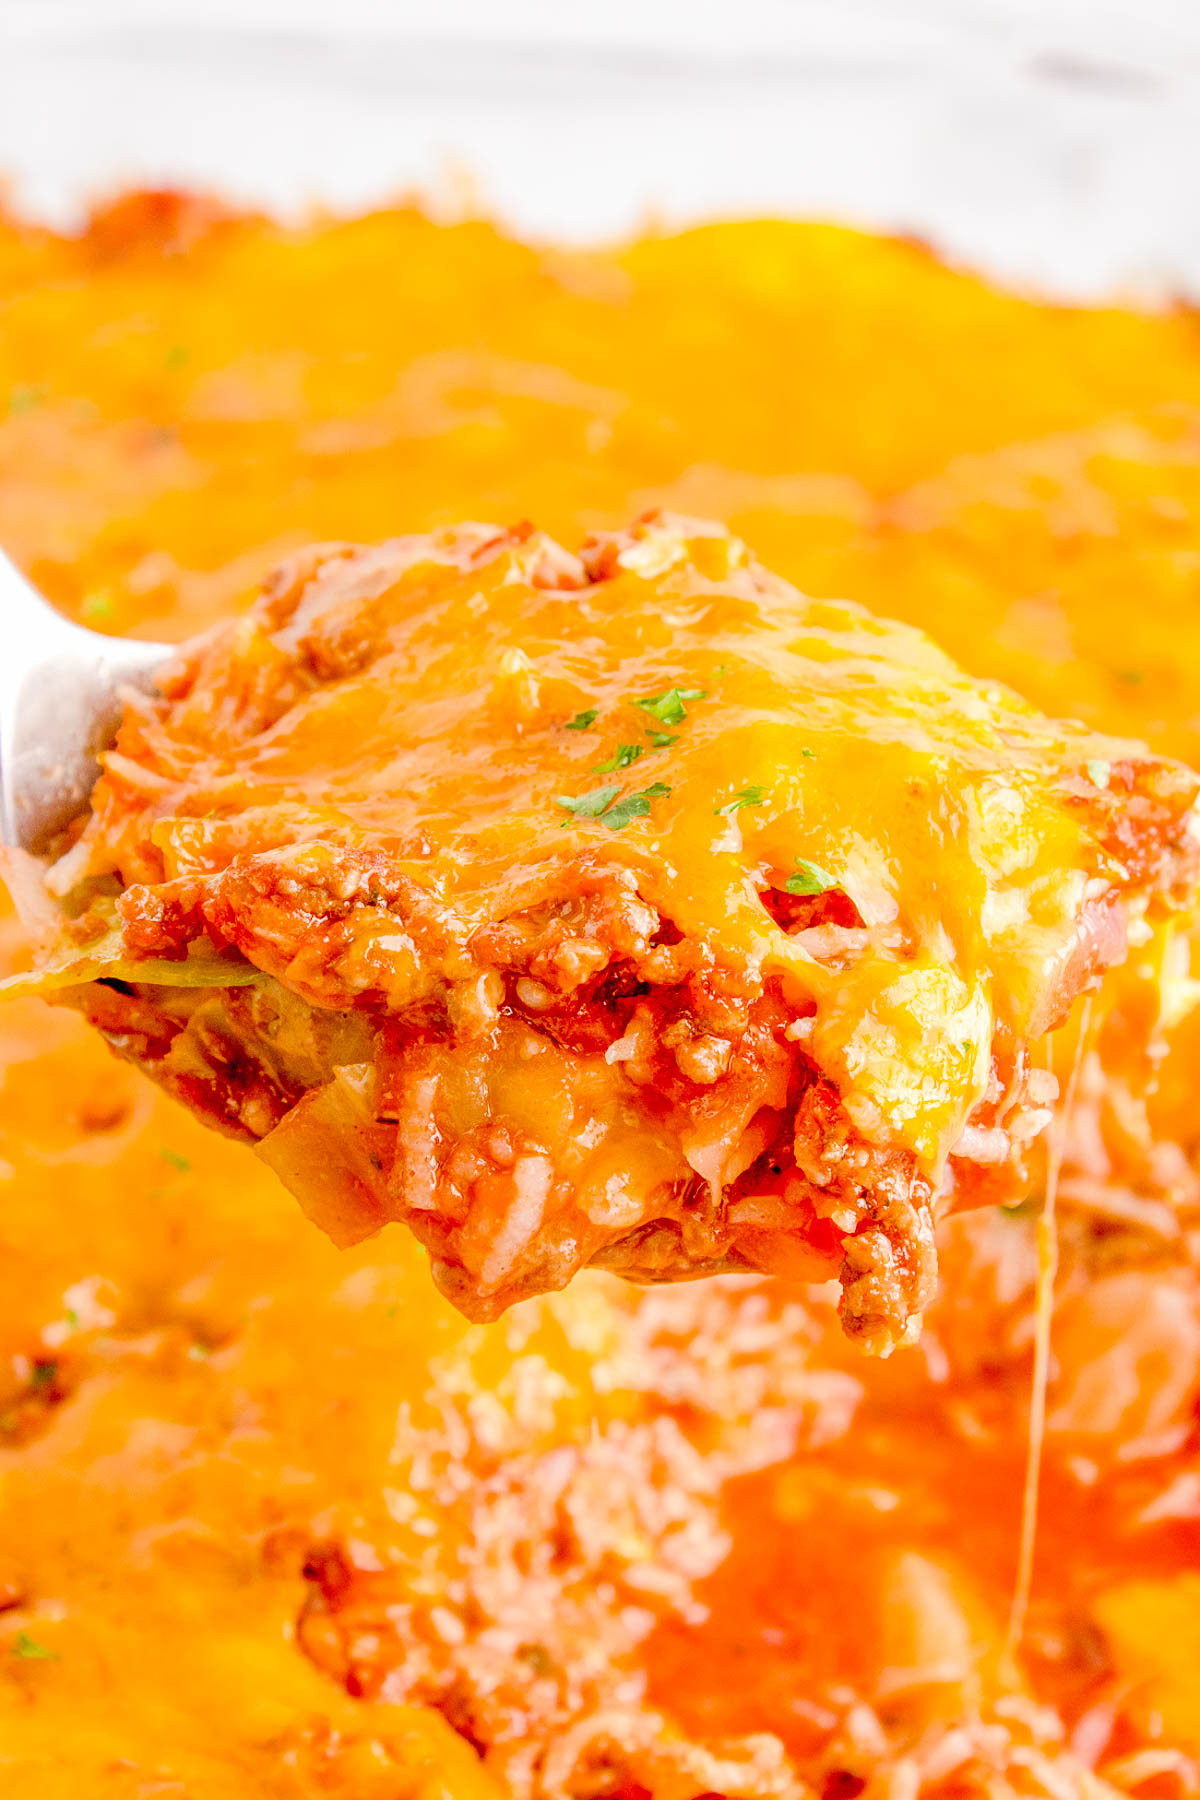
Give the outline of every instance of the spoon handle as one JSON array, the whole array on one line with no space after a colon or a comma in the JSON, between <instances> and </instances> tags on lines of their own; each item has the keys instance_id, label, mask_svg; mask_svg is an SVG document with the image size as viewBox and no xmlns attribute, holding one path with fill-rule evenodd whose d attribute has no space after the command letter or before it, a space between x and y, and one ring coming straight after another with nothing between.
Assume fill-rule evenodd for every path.
<instances>
[{"instance_id":1,"label":"spoon handle","mask_svg":"<svg viewBox=\"0 0 1200 1800\"><path fill-rule=\"evenodd\" d=\"M57 613L0 551L0 842L37 854L44 852L56 833L84 807L99 770L98 755L111 742L121 715L121 688L151 685L154 670L172 653L167 645L107 637L73 624Z\"/></svg>"}]
</instances>

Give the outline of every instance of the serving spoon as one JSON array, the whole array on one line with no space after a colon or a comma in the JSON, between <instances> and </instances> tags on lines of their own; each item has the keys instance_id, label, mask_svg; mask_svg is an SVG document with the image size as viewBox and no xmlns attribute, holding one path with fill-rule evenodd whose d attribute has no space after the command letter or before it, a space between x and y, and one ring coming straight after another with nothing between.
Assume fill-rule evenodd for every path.
<instances>
[{"instance_id":1,"label":"serving spoon","mask_svg":"<svg viewBox=\"0 0 1200 1800\"><path fill-rule=\"evenodd\" d=\"M99 772L99 755L112 741L122 712L121 691L131 686L150 688L154 673L174 652L170 645L105 636L67 621L41 596L11 561L0 551L0 842L36 855L45 852L57 833L83 809Z\"/></svg>"}]
</instances>

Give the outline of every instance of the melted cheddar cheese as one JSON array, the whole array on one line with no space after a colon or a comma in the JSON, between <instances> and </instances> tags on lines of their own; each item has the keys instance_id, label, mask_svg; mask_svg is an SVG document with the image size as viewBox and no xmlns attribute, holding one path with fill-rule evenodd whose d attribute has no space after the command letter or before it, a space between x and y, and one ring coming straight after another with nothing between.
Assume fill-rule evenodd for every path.
<instances>
[{"instance_id":1,"label":"melted cheddar cheese","mask_svg":"<svg viewBox=\"0 0 1200 1800\"><path fill-rule=\"evenodd\" d=\"M839 1273L847 1329L880 1351L913 1337L932 1288L931 1206L1020 1196L1025 1153L1047 1120L1052 1081L1029 1076L1029 1042L1065 1018L1074 1000L1195 886L1194 777L1136 745L1046 720L1014 695L965 677L919 633L844 604L810 600L770 575L721 529L654 514L626 533L589 540L578 559L538 535L476 526L366 549L317 549L280 570L248 616L187 648L158 700L132 703L76 839L46 874L84 963L52 957L55 985L107 968L98 984L61 989L115 1044L218 1126L247 1138L340 1243L402 1218L429 1248L444 1292L482 1319L594 1262L652 1281L746 1267L795 1277Z\"/></svg>"},{"instance_id":2,"label":"melted cheddar cheese","mask_svg":"<svg viewBox=\"0 0 1200 1800\"><path fill-rule=\"evenodd\" d=\"M1200 1699L1190 1621L1200 1543L1200 1299L1192 1262L1194 1101L1187 942L1180 932L1137 948L1080 1075L1076 1127L1065 1160L1039 1527L1026 1629L1014 1660L1003 1654L1018 1553L1037 1260L1030 1216L994 1210L945 1221L938 1240L945 1281L919 1346L871 1363L843 1344L828 1295L735 1276L643 1293L596 1272L487 1326L469 1326L431 1289L424 1253L400 1230L337 1252L245 1149L199 1127L68 1013L25 998L0 1011L0 1696L0 1788L69 1800L436 1797L948 1796L1185 1795L1200 1755ZM1197 760L1200 353L1192 315L1061 309L993 290L909 245L783 222L716 226L589 256L513 244L481 223L445 228L405 211L290 231L167 195L121 202L76 241L10 222L0 232L0 536L69 613L101 628L183 638L244 607L266 572L303 544L530 516L569 548L656 505L722 519L805 594L913 622L981 680L1007 682L1039 708ZM4 954L21 968L29 948L10 925Z\"/></svg>"}]
</instances>

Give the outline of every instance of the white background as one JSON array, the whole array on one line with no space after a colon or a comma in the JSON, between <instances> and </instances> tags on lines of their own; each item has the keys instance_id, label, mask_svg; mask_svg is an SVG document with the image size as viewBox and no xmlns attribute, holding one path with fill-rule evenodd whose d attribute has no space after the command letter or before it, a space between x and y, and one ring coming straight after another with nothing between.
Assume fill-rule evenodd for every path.
<instances>
[{"instance_id":1,"label":"white background","mask_svg":"<svg viewBox=\"0 0 1200 1800\"><path fill-rule=\"evenodd\" d=\"M1200 290L1200 0L741 0L740 5L652 0L425 0L0 0L0 162L22 207L61 220L77 217L83 200L129 180L201 182L291 212L318 201L357 206L416 186L448 208L462 208L465 171L481 204L528 232L592 239L631 230L651 211L668 222L760 211L820 214L928 234L951 252L1014 279L1066 292Z\"/></svg>"}]
</instances>

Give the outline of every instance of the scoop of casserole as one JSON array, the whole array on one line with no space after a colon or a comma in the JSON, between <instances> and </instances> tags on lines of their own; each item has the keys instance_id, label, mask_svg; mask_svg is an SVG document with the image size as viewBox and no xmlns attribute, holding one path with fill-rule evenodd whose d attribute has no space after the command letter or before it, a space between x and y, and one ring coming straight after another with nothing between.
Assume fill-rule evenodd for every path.
<instances>
[{"instance_id":1,"label":"scoop of casserole","mask_svg":"<svg viewBox=\"0 0 1200 1800\"><path fill-rule=\"evenodd\" d=\"M246 615L185 647L154 698L133 697L85 819L46 877L61 921L32 984L79 1008L111 1042L212 1125L252 1142L319 1224L344 1243L402 1219L428 1247L438 1283L464 1311L483 1319L593 1263L651 1282L738 1268L841 1281L845 1329L878 1351L912 1336L933 1289L935 1213L1021 1195L1028 1149L1050 1120L1058 1086L1033 1049L1103 975L1193 898L1197 777L1143 748L1045 718L1006 689L968 678L920 633L847 603L808 598L767 572L720 527L655 514L571 554L532 530L469 525L372 547L320 546L281 568Z\"/></svg>"}]
</instances>

